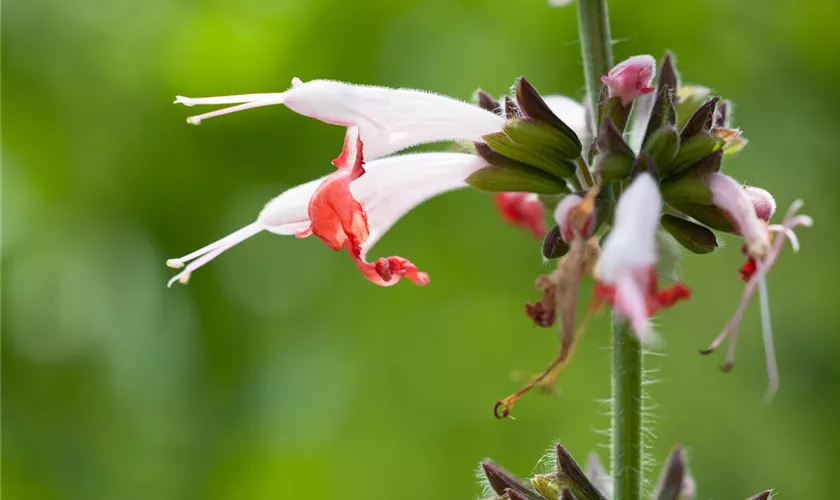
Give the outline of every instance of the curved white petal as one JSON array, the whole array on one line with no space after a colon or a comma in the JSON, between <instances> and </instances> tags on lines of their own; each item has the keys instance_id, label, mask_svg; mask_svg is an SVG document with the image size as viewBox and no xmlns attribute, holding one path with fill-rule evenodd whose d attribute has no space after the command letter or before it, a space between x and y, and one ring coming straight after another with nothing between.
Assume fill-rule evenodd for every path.
<instances>
[{"instance_id":1,"label":"curved white petal","mask_svg":"<svg viewBox=\"0 0 840 500\"><path fill-rule=\"evenodd\" d=\"M727 214L735 229L744 239L747 246L747 253L754 258L763 258L769 249L770 243L767 229L765 223L759 219L749 193L733 178L721 173L712 173L707 178L707 182L712 193L712 202Z\"/></svg>"},{"instance_id":2,"label":"curved white petal","mask_svg":"<svg viewBox=\"0 0 840 500\"><path fill-rule=\"evenodd\" d=\"M422 202L437 195L466 186L466 177L487 164L479 156L460 153L418 153L371 161L365 164L365 174L353 181L350 188L353 195L361 204L368 218L370 234L362 246L362 261L367 252L397 220ZM221 239L183 257L166 261L168 266L184 270L169 281L170 286L175 281L186 283L193 272L233 246L262 231L283 235L291 235L301 233L309 228L308 206L311 197L324 178L320 178L289 189L268 202L258 216L256 221Z\"/></svg>"},{"instance_id":3,"label":"curved white petal","mask_svg":"<svg viewBox=\"0 0 840 500\"><path fill-rule=\"evenodd\" d=\"M623 273L618 276L616 283L615 310L629 321L631 327L641 341L652 341L652 335L645 298L646 296L644 288L648 281L643 273Z\"/></svg>"},{"instance_id":4,"label":"curved white petal","mask_svg":"<svg viewBox=\"0 0 840 500\"><path fill-rule=\"evenodd\" d=\"M201 98L178 97L176 102L189 106L207 104L228 104L239 103L239 105L191 117L188 121L196 125L204 119L235 111L282 103L295 112L330 124L358 127L365 146L366 159L373 159L396 152L414 145L432 142L453 140L480 141L484 135L502 130L505 119L480 107L448 97L424 91L359 85L327 80L314 80L306 83L298 82L284 93Z\"/></svg>"},{"instance_id":5,"label":"curved white petal","mask_svg":"<svg viewBox=\"0 0 840 500\"><path fill-rule=\"evenodd\" d=\"M585 107L579 102L566 96L558 95L550 95L542 97L554 114L570 127L581 140L585 144L585 138L589 136L586 120L586 114Z\"/></svg>"},{"instance_id":6,"label":"curved white petal","mask_svg":"<svg viewBox=\"0 0 840 500\"><path fill-rule=\"evenodd\" d=\"M371 234L362 246L362 258L395 222L412 209L426 200L449 191L466 187L465 180L474 172L488 165L478 156L460 153L421 153L403 155L371 162L365 165L366 173L351 184L351 192L361 204L367 215Z\"/></svg>"},{"instance_id":7,"label":"curved white petal","mask_svg":"<svg viewBox=\"0 0 840 500\"><path fill-rule=\"evenodd\" d=\"M620 276L634 270L649 269L657 262L656 249L656 229L659 223L662 200L656 182L650 174L644 173L637 177L621 196L616 208L613 228L605 241L599 265L599 276L602 281L614 284Z\"/></svg>"}]
</instances>

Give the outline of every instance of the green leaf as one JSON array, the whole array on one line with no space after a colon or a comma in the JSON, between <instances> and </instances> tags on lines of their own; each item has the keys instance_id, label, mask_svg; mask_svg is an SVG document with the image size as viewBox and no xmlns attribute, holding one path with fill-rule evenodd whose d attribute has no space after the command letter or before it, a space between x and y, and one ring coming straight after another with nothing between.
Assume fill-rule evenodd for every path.
<instances>
[{"instance_id":1,"label":"green leaf","mask_svg":"<svg viewBox=\"0 0 840 500\"><path fill-rule=\"evenodd\" d=\"M675 157L680 146L680 138L675 127L671 126L666 126L655 131L646 145L644 151L650 154L661 178L667 177L673 160Z\"/></svg>"},{"instance_id":2,"label":"green leaf","mask_svg":"<svg viewBox=\"0 0 840 500\"><path fill-rule=\"evenodd\" d=\"M712 252L719 246L715 234L707 228L687 220L668 214L664 214L661 219L662 227L667 231L684 247L694 253L701 254Z\"/></svg>"},{"instance_id":3,"label":"green leaf","mask_svg":"<svg viewBox=\"0 0 840 500\"><path fill-rule=\"evenodd\" d=\"M659 73L657 79L657 89L651 109L643 144L646 145L655 131L660 128L667 125L675 125L676 119L676 112L674 106L675 95L678 87L678 78L671 54L666 52L660 65Z\"/></svg>"},{"instance_id":4,"label":"green leaf","mask_svg":"<svg viewBox=\"0 0 840 500\"><path fill-rule=\"evenodd\" d=\"M608 98L607 87L603 84L601 91L599 102L599 123L603 124L610 120L620 132L624 132L629 117L631 106L625 107L622 103L620 97Z\"/></svg>"},{"instance_id":5,"label":"green leaf","mask_svg":"<svg viewBox=\"0 0 840 500\"><path fill-rule=\"evenodd\" d=\"M570 153L569 159L574 159L578 157L582 148L580 140L572 129L558 117L556 116L537 91L524 77L519 79L516 88L516 96L518 105L525 117L551 126L575 145L576 153Z\"/></svg>"},{"instance_id":6,"label":"green leaf","mask_svg":"<svg viewBox=\"0 0 840 500\"><path fill-rule=\"evenodd\" d=\"M599 172L605 182L625 179L629 177L633 167L634 159L618 154L602 153L595 157L594 163L596 172Z\"/></svg>"},{"instance_id":7,"label":"green leaf","mask_svg":"<svg viewBox=\"0 0 840 500\"><path fill-rule=\"evenodd\" d=\"M669 170L670 175L678 173L694 164L701 159L720 149L722 142L708 133L702 133L691 138L681 144Z\"/></svg>"},{"instance_id":8,"label":"green leaf","mask_svg":"<svg viewBox=\"0 0 840 500\"><path fill-rule=\"evenodd\" d=\"M654 178L658 177L655 164L650 154L644 151L639 154L634 163L631 174L634 177L639 174L645 172L650 173Z\"/></svg>"},{"instance_id":9,"label":"green leaf","mask_svg":"<svg viewBox=\"0 0 840 500\"><path fill-rule=\"evenodd\" d=\"M663 197L669 204L681 203L704 204L710 204L712 199L711 190L702 178L691 176L674 180L670 180L660 183L660 190Z\"/></svg>"},{"instance_id":10,"label":"green leaf","mask_svg":"<svg viewBox=\"0 0 840 500\"><path fill-rule=\"evenodd\" d=\"M720 172L723 155L723 150L719 149L686 168L679 173L668 178L666 182L677 182L691 177L696 178L701 178L711 173Z\"/></svg>"},{"instance_id":11,"label":"green leaf","mask_svg":"<svg viewBox=\"0 0 840 500\"><path fill-rule=\"evenodd\" d=\"M713 205L709 204L701 204L681 202L668 202L674 208L693 218L699 222L713 229L725 232L732 232L733 228L727 217L720 209Z\"/></svg>"},{"instance_id":12,"label":"green leaf","mask_svg":"<svg viewBox=\"0 0 840 500\"><path fill-rule=\"evenodd\" d=\"M687 122L681 131L680 138L683 142L693 137L700 134L709 132L711 130L718 102L720 97L714 97L702 105Z\"/></svg>"},{"instance_id":13,"label":"green leaf","mask_svg":"<svg viewBox=\"0 0 840 500\"><path fill-rule=\"evenodd\" d=\"M611 120L606 120L603 123L597 138L597 146L599 151L621 155L633 159L634 153L628 144L624 140L621 133Z\"/></svg>"},{"instance_id":14,"label":"green leaf","mask_svg":"<svg viewBox=\"0 0 840 500\"><path fill-rule=\"evenodd\" d=\"M572 177L574 170L558 153L547 148L531 147L515 141L504 132L498 132L484 136L484 140L493 151L518 162L535 168L557 178Z\"/></svg>"},{"instance_id":15,"label":"green leaf","mask_svg":"<svg viewBox=\"0 0 840 500\"><path fill-rule=\"evenodd\" d=\"M677 117L677 128L682 129L688 121L707 100L712 91L706 87L698 86L683 86L678 89L675 108Z\"/></svg>"},{"instance_id":16,"label":"green leaf","mask_svg":"<svg viewBox=\"0 0 840 500\"><path fill-rule=\"evenodd\" d=\"M531 168L525 169L510 168L495 166L489 166L476 171L466 179L467 184L481 190L495 192L509 192L514 191L544 194L557 194L570 192L563 180L550 176L536 169Z\"/></svg>"},{"instance_id":17,"label":"green leaf","mask_svg":"<svg viewBox=\"0 0 840 500\"><path fill-rule=\"evenodd\" d=\"M522 145L556 151L565 159L570 160L576 160L581 154L581 145L577 138L572 139L551 126L546 124L526 119L516 119L508 121L504 128L509 137Z\"/></svg>"}]
</instances>

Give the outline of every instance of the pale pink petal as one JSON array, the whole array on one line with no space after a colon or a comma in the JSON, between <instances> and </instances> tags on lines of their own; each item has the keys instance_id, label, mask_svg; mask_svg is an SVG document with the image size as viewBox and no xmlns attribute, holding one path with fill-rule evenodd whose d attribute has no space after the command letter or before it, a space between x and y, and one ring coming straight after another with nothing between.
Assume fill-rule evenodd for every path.
<instances>
[{"instance_id":1,"label":"pale pink petal","mask_svg":"<svg viewBox=\"0 0 840 500\"><path fill-rule=\"evenodd\" d=\"M561 236L566 243L570 243L575 238L575 230L569 224L569 213L584 200L581 196L575 194L571 194L564 197L557 205L555 209L554 216L555 221L559 227ZM588 234L581 235L587 239L591 234L591 230ZM587 224L593 227L594 224Z\"/></svg>"},{"instance_id":2,"label":"pale pink petal","mask_svg":"<svg viewBox=\"0 0 840 500\"><path fill-rule=\"evenodd\" d=\"M244 109L279 104L283 104L297 113L331 124L358 128L366 149L366 158L370 160L419 144L450 140L481 141L484 135L501 131L505 121L502 117L471 104L437 94L416 90L357 85L327 80L314 80L306 83L298 83L284 93L202 98L180 97L175 101L186 105L221 104L241 103L237 106L191 117L189 123L198 124L204 119Z\"/></svg>"},{"instance_id":3,"label":"pale pink petal","mask_svg":"<svg viewBox=\"0 0 840 500\"><path fill-rule=\"evenodd\" d=\"M615 286L614 308L622 317L628 320L632 329L641 341L650 341L653 335L650 326L646 292L649 286L645 277L646 273L628 273L619 274Z\"/></svg>"},{"instance_id":4,"label":"pale pink petal","mask_svg":"<svg viewBox=\"0 0 840 500\"><path fill-rule=\"evenodd\" d=\"M615 283L620 276L631 270L635 271L652 268L657 263L656 242L656 232L659 222L662 202L657 183L649 173L643 173L638 176L620 197L616 208L613 227L605 241L599 264L599 280L608 283Z\"/></svg>"},{"instance_id":5,"label":"pale pink petal","mask_svg":"<svg viewBox=\"0 0 840 500\"><path fill-rule=\"evenodd\" d=\"M766 222L772 217L776 209L776 203L774 198L770 192L762 188L751 186L744 186L743 188L746 192L752 204L758 218Z\"/></svg>"},{"instance_id":6,"label":"pale pink petal","mask_svg":"<svg viewBox=\"0 0 840 500\"><path fill-rule=\"evenodd\" d=\"M719 173L713 173L707 176L707 182L712 193L712 202L726 214L733 226L736 233L744 237L748 255L756 259L763 258L769 248L770 244L766 224L758 217L750 195L739 183L729 176Z\"/></svg>"}]
</instances>

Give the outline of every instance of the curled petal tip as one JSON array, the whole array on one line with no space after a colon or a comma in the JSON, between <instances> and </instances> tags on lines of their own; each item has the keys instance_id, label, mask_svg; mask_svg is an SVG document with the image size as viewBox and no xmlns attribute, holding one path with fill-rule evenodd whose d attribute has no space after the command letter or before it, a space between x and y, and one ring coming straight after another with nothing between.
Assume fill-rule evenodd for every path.
<instances>
[{"instance_id":1,"label":"curled petal tip","mask_svg":"<svg viewBox=\"0 0 840 500\"><path fill-rule=\"evenodd\" d=\"M175 276L170 279L167 284L167 288L171 288L176 281L181 284L186 285L189 281L191 273L187 272L182 272Z\"/></svg>"},{"instance_id":2,"label":"curled petal tip","mask_svg":"<svg viewBox=\"0 0 840 500\"><path fill-rule=\"evenodd\" d=\"M297 77L293 77L291 81L291 83L292 87L296 87L304 84L304 83L301 79Z\"/></svg>"},{"instance_id":3,"label":"curled petal tip","mask_svg":"<svg viewBox=\"0 0 840 500\"><path fill-rule=\"evenodd\" d=\"M186 122L191 125L200 125L201 121L202 120L198 117L194 117L196 116L187 118Z\"/></svg>"},{"instance_id":4,"label":"curled petal tip","mask_svg":"<svg viewBox=\"0 0 840 500\"><path fill-rule=\"evenodd\" d=\"M495 403L493 410L494 416L498 419L503 419L509 417L510 407L505 401L501 400Z\"/></svg>"},{"instance_id":5,"label":"curled petal tip","mask_svg":"<svg viewBox=\"0 0 840 500\"><path fill-rule=\"evenodd\" d=\"M191 107L194 105L191 98L183 96L176 96L176 98L174 102L174 104L181 104L186 106Z\"/></svg>"},{"instance_id":6,"label":"curled petal tip","mask_svg":"<svg viewBox=\"0 0 840 500\"><path fill-rule=\"evenodd\" d=\"M731 372L734 367L734 363L730 362L727 362L722 365L721 366L720 368L723 373L727 373Z\"/></svg>"},{"instance_id":7,"label":"curled petal tip","mask_svg":"<svg viewBox=\"0 0 840 500\"><path fill-rule=\"evenodd\" d=\"M184 267L184 262L179 259L169 259L166 261L166 265L171 268L175 269L179 269Z\"/></svg>"},{"instance_id":8,"label":"curled petal tip","mask_svg":"<svg viewBox=\"0 0 840 500\"><path fill-rule=\"evenodd\" d=\"M708 355L714 352L717 349L714 347L709 347L699 350L699 353L702 355Z\"/></svg>"}]
</instances>

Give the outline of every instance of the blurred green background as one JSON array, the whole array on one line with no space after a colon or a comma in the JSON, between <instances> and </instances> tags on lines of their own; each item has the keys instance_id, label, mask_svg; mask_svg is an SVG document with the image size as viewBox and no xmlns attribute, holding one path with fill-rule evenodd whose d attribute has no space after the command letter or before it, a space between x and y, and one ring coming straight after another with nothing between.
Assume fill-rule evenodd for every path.
<instances>
[{"instance_id":1,"label":"blurred green background","mask_svg":"<svg viewBox=\"0 0 840 500\"><path fill-rule=\"evenodd\" d=\"M510 371L537 372L548 362L556 346L554 331L532 329L521 304L538 296L532 281L543 269L533 240L497 219L489 194L465 190L433 200L411 213L375 248L375 255L403 254L432 275L430 287L377 288L361 277L346 255L334 254L318 241L258 235L197 273L188 287L166 288L165 258L183 255L251 221L267 199L290 186L329 172L344 132L275 106L188 127L188 109L170 104L176 94L197 96L284 90L293 76L423 88L467 99L478 86L500 95L522 74L543 92L583 97L574 8L551 9L541 0L338 1L276 0L5 0L2 15L2 485L5 499L384 499L475 498L475 464L487 455L525 476L554 439L560 439L581 460L594 448L606 459L606 438L594 432L609 425L598 400L608 396L608 315L598 317L561 382L561 397L531 396L519 402L514 420L496 421L492 403L517 388ZM769 486L787 499L833 498L840 457L838 262L837 200L840 87L840 5L837 1L615 0L611 6L616 57L674 50L684 81L704 84L738 103L736 121L752 142L725 167L734 176L773 191L783 209L799 196L818 225L801 233L803 253L786 252L769 279L782 382L780 394L770 406L761 403L765 380L757 307L752 306L744 323L736 370L723 376L715 359L697 355L731 315L740 292L738 241L712 256L686 256L682 274L695 296L659 318L667 355L647 358L662 382L651 387L657 417L651 453L660 464L674 442L687 447L701 498L740 499Z\"/></svg>"}]
</instances>

